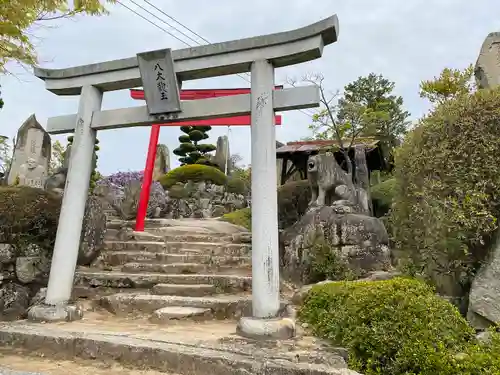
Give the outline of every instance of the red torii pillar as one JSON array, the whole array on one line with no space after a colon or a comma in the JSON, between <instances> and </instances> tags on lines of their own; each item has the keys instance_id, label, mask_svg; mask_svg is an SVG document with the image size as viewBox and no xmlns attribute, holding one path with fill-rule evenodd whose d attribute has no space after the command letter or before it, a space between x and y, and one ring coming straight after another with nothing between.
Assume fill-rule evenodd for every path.
<instances>
[{"instance_id":1,"label":"red torii pillar","mask_svg":"<svg viewBox=\"0 0 500 375\"><path fill-rule=\"evenodd\" d=\"M247 126L251 125L251 115L237 116L194 121L165 123L161 124L152 124L147 156L140 196L136 220L135 231L144 231L145 221L149 199L157 148L160 131L160 126L182 126L186 125L191 126ZM180 100L193 100L244 94L250 94L250 88L237 88L235 89L202 89L180 90ZM131 98L138 100L145 100L144 91L139 89L130 89ZM281 125L282 119L280 115L275 115L275 125ZM283 89L283 86L275 86L275 89Z\"/></svg>"}]
</instances>

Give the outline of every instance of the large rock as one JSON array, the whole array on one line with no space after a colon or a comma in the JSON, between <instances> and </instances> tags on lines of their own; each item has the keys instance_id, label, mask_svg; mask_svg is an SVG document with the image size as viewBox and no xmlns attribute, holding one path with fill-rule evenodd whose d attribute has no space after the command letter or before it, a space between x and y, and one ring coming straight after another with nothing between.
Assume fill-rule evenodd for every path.
<instances>
[{"instance_id":1,"label":"large rock","mask_svg":"<svg viewBox=\"0 0 500 375\"><path fill-rule=\"evenodd\" d=\"M104 239L106 231L106 216L103 204L99 198L95 196L89 196L86 206L83 222L81 240L78 258L78 265L90 265L99 255L104 246Z\"/></svg>"},{"instance_id":2,"label":"large rock","mask_svg":"<svg viewBox=\"0 0 500 375\"><path fill-rule=\"evenodd\" d=\"M283 276L296 283L307 284L317 281L312 279L312 265L318 257L318 251L328 251L331 259L335 259L343 264L354 278L361 278L366 276L371 272L389 270L391 266L388 235L382 221L377 218L354 213L342 213L350 210L348 206L324 206L310 210L295 224L281 233L280 240L280 259L283 270ZM341 279L343 275L334 275Z\"/></svg>"},{"instance_id":3,"label":"large rock","mask_svg":"<svg viewBox=\"0 0 500 375\"><path fill-rule=\"evenodd\" d=\"M493 88L500 85L500 32L494 32L489 34L483 43L475 67L475 76L478 87L483 88Z\"/></svg>"},{"instance_id":4,"label":"large rock","mask_svg":"<svg viewBox=\"0 0 500 375\"><path fill-rule=\"evenodd\" d=\"M468 321L476 328L483 329L500 321L500 230L496 236L495 241L490 251L489 258L481 267L473 281L469 295L469 306L467 314Z\"/></svg>"},{"instance_id":5,"label":"large rock","mask_svg":"<svg viewBox=\"0 0 500 375\"><path fill-rule=\"evenodd\" d=\"M0 288L0 320L15 320L24 318L30 303L30 291L28 287L10 282L11 283L3 284Z\"/></svg>"}]
</instances>

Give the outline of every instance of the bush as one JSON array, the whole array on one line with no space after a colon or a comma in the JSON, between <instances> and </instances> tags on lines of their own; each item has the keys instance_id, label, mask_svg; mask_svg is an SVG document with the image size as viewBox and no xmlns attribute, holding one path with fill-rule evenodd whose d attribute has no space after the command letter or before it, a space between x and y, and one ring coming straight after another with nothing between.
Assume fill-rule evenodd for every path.
<instances>
[{"instance_id":1,"label":"bush","mask_svg":"<svg viewBox=\"0 0 500 375\"><path fill-rule=\"evenodd\" d=\"M460 296L467 293L473 275L487 254L500 212L500 175L497 170L500 163L500 138L497 133L500 126L500 89L490 90L481 90L471 95L462 96L444 103L423 119L407 137L402 147L395 154L396 169L395 173L396 183L395 196L390 218L396 248L408 257L410 269L422 271L443 294Z\"/></svg>"},{"instance_id":2,"label":"bush","mask_svg":"<svg viewBox=\"0 0 500 375\"><path fill-rule=\"evenodd\" d=\"M247 228L249 230L251 230L251 209L249 208L243 208L226 214L222 216L221 220L237 225Z\"/></svg>"},{"instance_id":3,"label":"bush","mask_svg":"<svg viewBox=\"0 0 500 375\"><path fill-rule=\"evenodd\" d=\"M168 190L169 188L177 183L186 183L189 181L197 182L208 181L217 185L226 185L227 181L227 176L217 168L209 166L197 164L191 164L179 167L172 170L160 178L159 181L164 189Z\"/></svg>"},{"instance_id":4,"label":"bush","mask_svg":"<svg viewBox=\"0 0 500 375\"><path fill-rule=\"evenodd\" d=\"M474 333L455 307L435 294L432 288L420 281L412 279L398 278L392 280L378 281L331 282L313 287L306 298L299 314L300 319L308 323L316 334L348 349L350 367L366 375L397 375L401 374L450 375L461 374L453 364L452 357L456 354L468 349Z\"/></svg>"},{"instance_id":5,"label":"bush","mask_svg":"<svg viewBox=\"0 0 500 375\"><path fill-rule=\"evenodd\" d=\"M311 197L311 193L308 180L302 180L298 181L294 181L286 183L278 188L278 208L279 216L278 220L280 229L285 229L296 223L306 212Z\"/></svg>"},{"instance_id":6,"label":"bush","mask_svg":"<svg viewBox=\"0 0 500 375\"><path fill-rule=\"evenodd\" d=\"M247 194L249 190L249 186L248 186L246 181L240 178L234 177L229 177L227 181L226 190L227 192L237 194L245 195Z\"/></svg>"},{"instance_id":7,"label":"bush","mask_svg":"<svg viewBox=\"0 0 500 375\"><path fill-rule=\"evenodd\" d=\"M382 182L371 187L371 196L374 213L375 217L381 217L387 214L390 210L395 192L396 184L396 178L391 178Z\"/></svg>"},{"instance_id":8,"label":"bush","mask_svg":"<svg viewBox=\"0 0 500 375\"><path fill-rule=\"evenodd\" d=\"M61 203L61 199L59 195L40 189L24 186L10 186L8 187L0 187L0 243L9 243L21 248L29 244L36 244L49 251L52 252L55 240Z\"/></svg>"}]
</instances>

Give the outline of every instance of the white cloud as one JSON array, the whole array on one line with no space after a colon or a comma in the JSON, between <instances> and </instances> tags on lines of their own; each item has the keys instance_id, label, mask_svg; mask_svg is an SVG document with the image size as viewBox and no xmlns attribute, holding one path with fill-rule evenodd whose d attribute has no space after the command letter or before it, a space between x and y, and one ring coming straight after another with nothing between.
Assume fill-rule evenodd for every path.
<instances>
[{"instance_id":1,"label":"white cloud","mask_svg":"<svg viewBox=\"0 0 500 375\"><path fill-rule=\"evenodd\" d=\"M214 0L202 6L199 0L164 3L158 0L150 1L210 41L217 42L298 28L336 13L340 22L339 42L326 48L322 59L292 67L277 70L276 83L283 83L288 75L299 77L308 72L323 72L329 89L336 90L360 76L372 72L379 73L396 82L396 92L404 97L405 105L415 119L428 110L428 104L418 96L419 81L437 76L444 66L462 68L475 61L481 45L487 34L500 29L500 3L493 0L483 0L479 6L465 0L442 0L431 2L420 0L395 1L341 0L334 2L330 0L254 0L248 3L225 0ZM132 56L138 52L160 48L183 48L183 44L121 6L112 7L110 16L99 18L81 17L76 20L60 22L55 27L35 30L40 39L37 43L42 65L48 67L66 67ZM19 69L15 69L19 77L1 77L2 93L6 104L0 115L0 133L13 136L22 122L34 112L43 125L48 117L77 112L77 98L56 96L46 91L42 82ZM99 168L105 174L120 170L138 170L143 169L149 136L147 128L130 129L102 132L97 135L101 141ZM310 119L301 112L284 113L284 125L277 130L277 138L281 141L295 140L307 135ZM250 163L250 128L238 127L231 130L231 151L241 153L246 163ZM236 76L186 82L184 88L246 87L248 83ZM117 108L141 104L131 99L127 91L105 94L103 108ZM159 140L172 150L177 146L178 128L164 127ZM213 128L210 141L215 142L218 136L227 133L227 128ZM175 31L151 16L146 17L177 35ZM156 15L171 22L159 12L155 11ZM129 0L121 0L135 10ZM146 5L142 0L135 0L141 4Z\"/></svg>"}]
</instances>

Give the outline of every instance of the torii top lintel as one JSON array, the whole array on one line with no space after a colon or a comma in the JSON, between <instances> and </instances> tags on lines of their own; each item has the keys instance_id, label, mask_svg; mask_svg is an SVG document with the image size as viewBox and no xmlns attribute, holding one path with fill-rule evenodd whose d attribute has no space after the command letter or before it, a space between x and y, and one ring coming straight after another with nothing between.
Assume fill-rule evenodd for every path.
<instances>
[{"instance_id":1,"label":"torii top lintel","mask_svg":"<svg viewBox=\"0 0 500 375\"><path fill-rule=\"evenodd\" d=\"M262 60L268 60L276 67L281 67L301 63L321 57L323 47L337 41L338 33L338 17L334 15L316 23L290 31L177 50L172 51L175 71L179 80L182 81L248 72L253 61ZM137 57L134 57L62 69L47 69L36 67L34 71L35 76L45 81L46 89L58 95L79 95L83 86L92 85L104 91L110 91L134 88L142 86Z\"/></svg>"}]
</instances>

